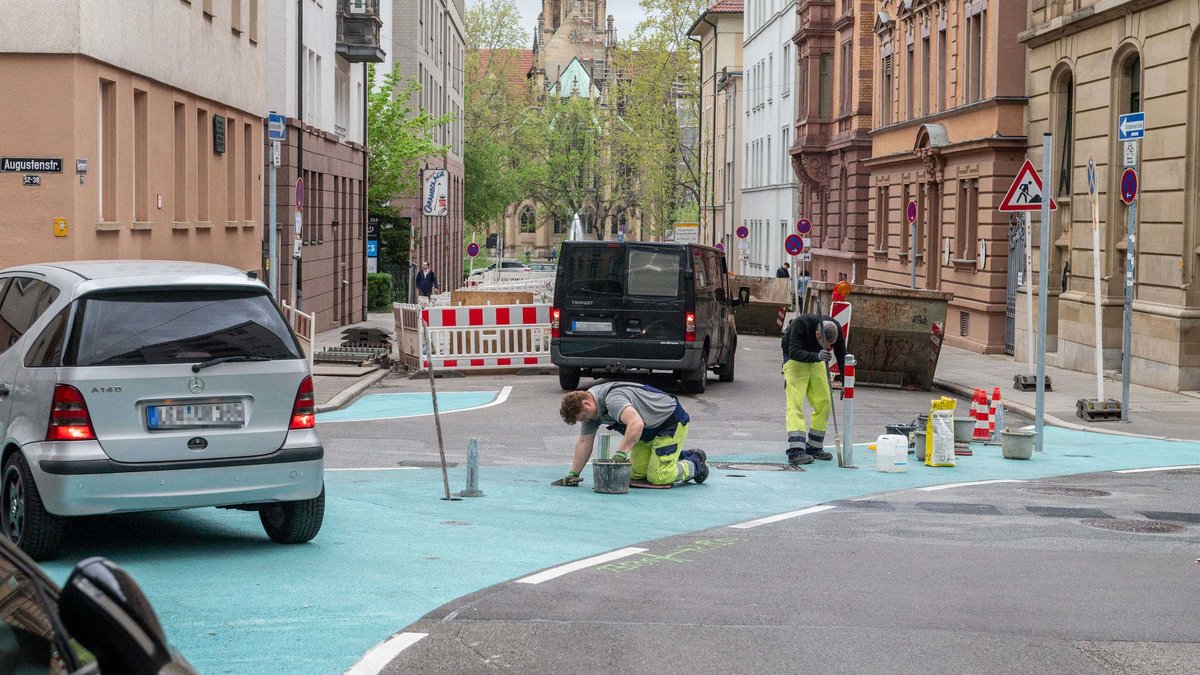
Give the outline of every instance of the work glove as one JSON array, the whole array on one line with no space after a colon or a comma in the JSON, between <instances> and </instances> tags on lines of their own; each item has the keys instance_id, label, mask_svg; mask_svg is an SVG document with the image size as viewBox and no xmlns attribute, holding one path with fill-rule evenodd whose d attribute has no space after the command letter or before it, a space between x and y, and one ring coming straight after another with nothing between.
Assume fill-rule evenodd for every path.
<instances>
[{"instance_id":1,"label":"work glove","mask_svg":"<svg viewBox=\"0 0 1200 675\"><path fill-rule=\"evenodd\" d=\"M579 486L582 480L580 476L579 472L571 470L565 477L551 483L552 486L558 486L575 487Z\"/></svg>"},{"instance_id":2,"label":"work glove","mask_svg":"<svg viewBox=\"0 0 1200 675\"><path fill-rule=\"evenodd\" d=\"M612 462L621 463L628 463L629 459L627 453L623 451L619 451L613 455L611 459Z\"/></svg>"},{"instance_id":3,"label":"work glove","mask_svg":"<svg viewBox=\"0 0 1200 675\"><path fill-rule=\"evenodd\" d=\"M819 360L825 362L829 362L833 355L830 349L823 349L818 352L818 356Z\"/></svg>"}]
</instances>

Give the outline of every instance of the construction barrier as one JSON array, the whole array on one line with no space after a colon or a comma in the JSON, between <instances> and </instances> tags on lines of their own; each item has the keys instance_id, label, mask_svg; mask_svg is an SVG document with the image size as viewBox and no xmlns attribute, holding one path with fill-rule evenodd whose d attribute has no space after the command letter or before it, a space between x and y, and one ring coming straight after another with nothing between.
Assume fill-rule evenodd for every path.
<instances>
[{"instance_id":1,"label":"construction barrier","mask_svg":"<svg viewBox=\"0 0 1200 675\"><path fill-rule=\"evenodd\" d=\"M421 308L415 304L409 304L393 303L393 314L395 325L395 333L400 363L409 369L416 369L421 362L421 335L420 328Z\"/></svg>"},{"instance_id":2,"label":"construction barrier","mask_svg":"<svg viewBox=\"0 0 1200 675\"><path fill-rule=\"evenodd\" d=\"M421 309L419 320L428 326L428 346L420 339L420 368L432 367L466 371L543 366L551 366L550 353L551 333L549 304L532 305L472 306Z\"/></svg>"},{"instance_id":3,"label":"construction barrier","mask_svg":"<svg viewBox=\"0 0 1200 675\"><path fill-rule=\"evenodd\" d=\"M303 344L304 350L309 362L310 371L312 371L315 347L315 314L308 314L290 307L286 301L280 300L280 310L285 320Z\"/></svg>"}]
</instances>

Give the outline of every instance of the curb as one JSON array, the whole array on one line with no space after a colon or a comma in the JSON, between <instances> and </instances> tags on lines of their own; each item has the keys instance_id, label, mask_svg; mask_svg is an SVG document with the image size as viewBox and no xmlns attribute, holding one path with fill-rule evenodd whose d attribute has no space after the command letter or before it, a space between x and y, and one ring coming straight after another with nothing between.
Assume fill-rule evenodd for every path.
<instances>
[{"instance_id":1,"label":"curb","mask_svg":"<svg viewBox=\"0 0 1200 675\"><path fill-rule=\"evenodd\" d=\"M380 381L390 373L390 369L381 369L368 376L363 377L347 388L335 395L324 404L316 406L316 413L322 413L329 412L340 409L367 389Z\"/></svg>"},{"instance_id":2,"label":"curb","mask_svg":"<svg viewBox=\"0 0 1200 675\"><path fill-rule=\"evenodd\" d=\"M1117 436L1179 442L1196 443L1196 439L1186 439L1146 434L1140 434L1116 430L1099 429L1064 420L1049 414L1044 414L1044 420L1052 425L1072 430ZM970 397L974 392L975 388L962 385L935 378L933 382L934 387L941 389L963 396ZM1036 410L1020 403L1004 400L1005 411L1012 410L1032 420L1036 419Z\"/></svg>"}]
</instances>

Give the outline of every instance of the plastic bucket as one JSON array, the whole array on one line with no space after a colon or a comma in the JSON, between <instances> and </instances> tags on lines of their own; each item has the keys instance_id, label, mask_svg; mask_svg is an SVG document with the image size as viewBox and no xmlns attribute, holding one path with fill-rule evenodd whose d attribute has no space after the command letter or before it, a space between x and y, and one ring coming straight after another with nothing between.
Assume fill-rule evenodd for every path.
<instances>
[{"instance_id":1,"label":"plastic bucket","mask_svg":"<svg viewBox=\"0 0 1200 675\"><path fill-rule=\"evenodd\" d=\"M1003 458L1010 459L1028 460L1032 457L1034 446L1034 433L1030 431L1014 430L1003 430L1001 434L1001 445Z\"/></svg>"},{"instance_id":2,"label":"plastic bucket","mask_svg":"<svg viewBox=\"0 0 1200 675\"><path fill-rule=\"evenodd\" d=\"M976 422L975 418L965 417L956 417L954 420L954 439L955 443L968 444L973 441L974 430Z\"/></svg>"},{"instance_id":3,"label":"plastic bucket","mask_svg":"<svg viewBox=\"0 0 1200 675\"><path fill-rule=\"evenodd\" d=\"M926 454L926 446L927 430L924 428L920 428L914 431L914 461L921 463L925 462Z\"/></svg>"},{"instance_id":4,"label":"plastic bucket","mask_svg":"<svg viewBox=\"0 0 1200 675\"><path fill-rule=\"evenodd\" d=\"M632 464L627 462L592 461L594 482L593 491L598 493L611 494L625 494L629 492Z\"/></svg>"}]
</instances>

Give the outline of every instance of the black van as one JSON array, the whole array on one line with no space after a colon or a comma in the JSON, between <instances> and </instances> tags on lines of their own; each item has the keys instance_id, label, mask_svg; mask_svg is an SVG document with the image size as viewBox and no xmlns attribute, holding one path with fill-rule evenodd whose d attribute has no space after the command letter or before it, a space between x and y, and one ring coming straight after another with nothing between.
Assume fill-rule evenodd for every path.
<instances>
[{"instance_id":1,"label":"black van","mask_svg":"<svg viewBox=\"0 0 1200 675\"><path fill-rule=\"evenodd\" d=\"M705 391L708 371L714 368L722 382L733 381L737 338L724 254L714 248L691 244L632 242L564 241L556 279L552 316L552 362L559 367L560 386L566 390L577 389L582 375L598 377L631 371L671 371L690 392Z\"/></svg>"}]
</instances>

